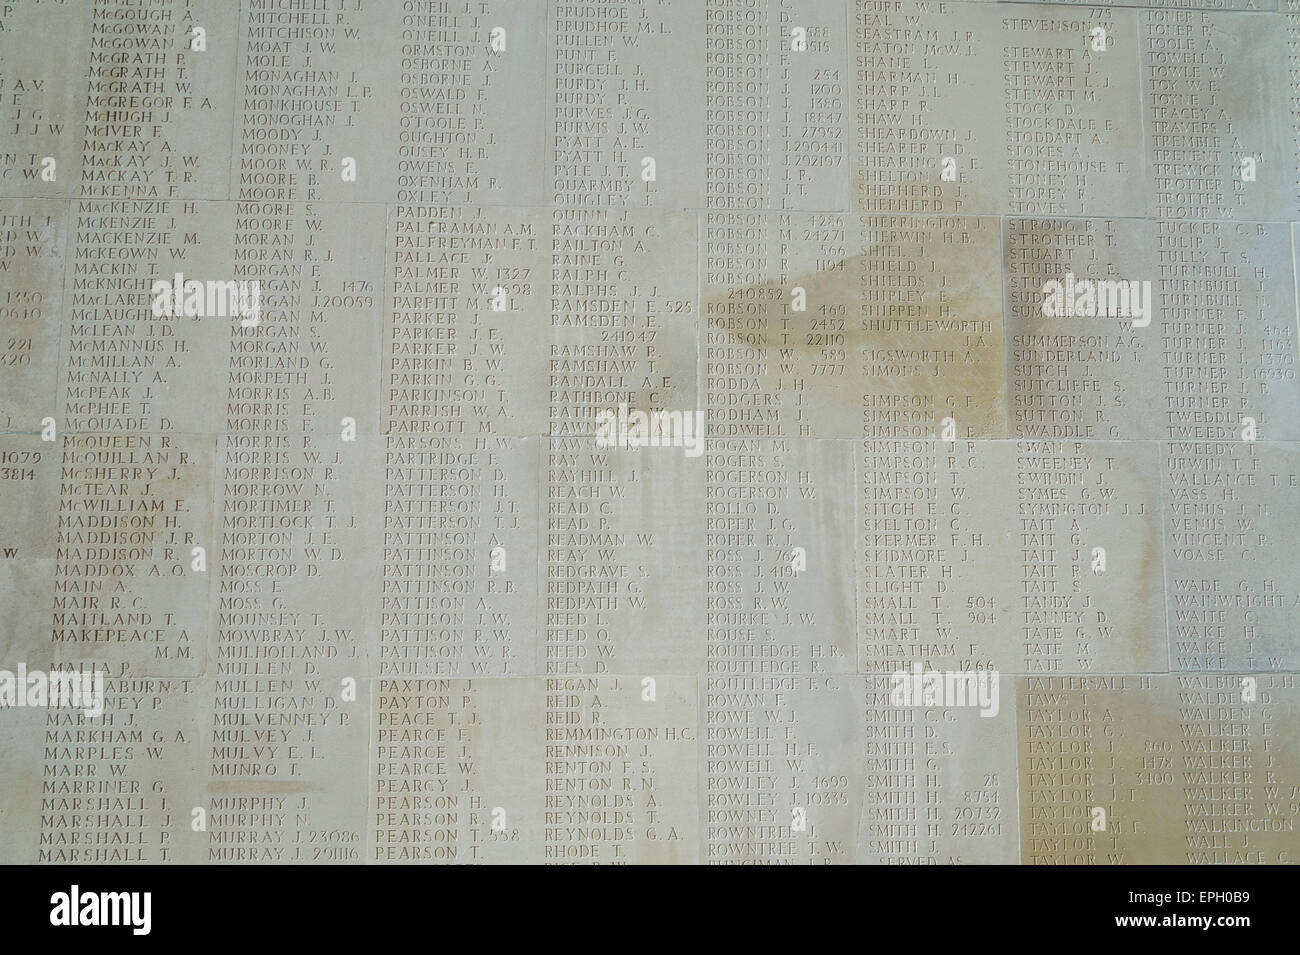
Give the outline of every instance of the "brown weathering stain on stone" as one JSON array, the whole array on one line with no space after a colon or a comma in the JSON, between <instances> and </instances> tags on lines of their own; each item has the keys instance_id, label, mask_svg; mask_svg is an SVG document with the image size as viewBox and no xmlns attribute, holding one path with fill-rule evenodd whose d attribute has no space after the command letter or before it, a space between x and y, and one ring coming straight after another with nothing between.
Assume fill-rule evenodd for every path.
<instances>
[{"instance_id":1,"label":"brown weathering stain on stone","mask_svg":"<svg viewBox=\"0 0 1300 955\"><path fill-rule=\"evenodd\" d=\"M741 288L706 288L700 308L707 333L726 333L725 348L742 347L749 358L731 356L709 368L710 341L718 348L717 334L708 334L704 344L705 378L727 378L727 365L762 361L765 369L757 375L761 393L778 396L786 433L796 433L792 407L797 393L791 379L802 379L805 423L813 436L840 437L938 436L942 417L955 417L958 437L996 438L1006 434L1000 231L996 217L894 216L882 213L832 213L849 246L865 249L821 269L795 271L788 280L773 278ZM888 395L896 408L913 410L902 435L874 429L891 427L887 404L864 416L866 395ZM773 241L782 227L790 229L789 250L798 252L803 221L826 214L790 213L790 226L780 226L777 213L764 217ZM760 329L748 321L734 322L726 307L759 302L758 314L740 317L763 319ZM805 289L808 309L801 313L788 311L793 287ZM925 323L983 322L986 327L926 328Z\"/></svg>"}]
</instances>

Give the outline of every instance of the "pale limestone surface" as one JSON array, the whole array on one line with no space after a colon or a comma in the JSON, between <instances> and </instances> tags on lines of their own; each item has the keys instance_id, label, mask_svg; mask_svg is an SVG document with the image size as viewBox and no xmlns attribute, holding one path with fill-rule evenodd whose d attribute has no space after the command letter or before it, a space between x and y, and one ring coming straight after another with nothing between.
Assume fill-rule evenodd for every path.
<instances>
[{"instance_id":1,"label":"pale limestone surface","mask_svg":"<svg viewBox=\"0 0 1300 955\"><path fill-rule=\"evenodd\" d=\"M1296 224L1300 224L1300 1L992 2L985 0L522 0L296 3L279 0L8 0L0 20L0 672L97 667L104 675L105 716L32 704L0 708L0 861L9 863L1284 864L1300 856L1295 527L1300 498ZM1151 283L1152 321L1044 315L1044 284L1064 276ZM233 314L155 314L151 286L176 276L259 285L257 324ZM702 445L607 446L601 413L673 412ZM895 694L894 673L912 668L997 682L996 707Z\"/></svg>"}]
</instances>

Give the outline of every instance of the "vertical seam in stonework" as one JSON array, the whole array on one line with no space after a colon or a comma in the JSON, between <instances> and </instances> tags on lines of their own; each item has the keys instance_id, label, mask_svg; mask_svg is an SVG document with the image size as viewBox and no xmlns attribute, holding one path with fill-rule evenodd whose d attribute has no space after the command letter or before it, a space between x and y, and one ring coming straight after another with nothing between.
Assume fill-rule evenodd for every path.
<instances>
[{"instance_id":1,"label":"vertical seam in stonework","mask_svg":"<svg viewBox=\"0 0 1300 955\"><path fill-rule=\"evenodd\" d=\"M241 120L236 116L236 92L239 88L239 56L240 44L246 20L245 9L248 0L239 0L236 14L238 19L235 25L235 39L232 55L231 99L232 105L231 130L231 140L229 158L229 172L226 198L231 201L236 198L237 167L236 150L238 143L238 134ZM239 96L239 111L242 116L244 96Z\"/></svg>"}]
</instances>

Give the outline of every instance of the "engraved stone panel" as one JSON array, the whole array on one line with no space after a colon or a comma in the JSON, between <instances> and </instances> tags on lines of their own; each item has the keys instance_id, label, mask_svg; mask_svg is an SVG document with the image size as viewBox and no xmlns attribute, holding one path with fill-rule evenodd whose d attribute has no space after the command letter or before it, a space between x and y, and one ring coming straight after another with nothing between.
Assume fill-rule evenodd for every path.
<instances>
[{"instance_id":1,"label":"engraved stone panel","mask_svg":"<svg viewBox=\"0 0 1300 955\"><path fill-rule=\"evenodd\" d=\"M0 863L60 865L741 864L1280 864L1300 859L1297 743L1300 475L1300 0L0 0L0 776Z\"/></svg>"},{"instance_id":2,"label":"engraved stone panel","mask_svg":"<svg viewBox=\"0 0 1300 955\"><path fill-rule=\"evenodd\" d=\"M1283 237L1290 229L1283 223L1173 220L1008 219L1005 226L1008 382L1011 432L1016 437L1107 439L1146 438L1238 440L1243 417L1253 417L1263 437L1294 440L1298 428L1289 410L1300 396L1291 369L1296 356L1294 274ZM1115 282L1147 282L1148 309L1131 316L1094 315L1076 308L1074 314L1045 315L1043 287L1049 280L1063 283L1064 296L1091 283ZM1110 300L1108 288L1098 285L1097 301ZM1075 291L1074 303L1083 304L1084 291Z\"/></svg>"},{"instance_id":3,"label":"engraved stone panel","mask_svg":"<svg viewBox=\"0 0 1300 955\"><path fill-rule=\"evenodd\" d=\"M1295 720L1296 690L1294 675L1219 674L1198 676L1055 678L1025 678L1017 686L1020 745L1022 863L1031 864L1252 864L1290 862L1295 848L1294 816L1282 798L1294 790L1298 772L1294 743L1284 728ZM1243 680L1257 680L1258 703L1242 704Z\"/></svg>"}]
</instances>

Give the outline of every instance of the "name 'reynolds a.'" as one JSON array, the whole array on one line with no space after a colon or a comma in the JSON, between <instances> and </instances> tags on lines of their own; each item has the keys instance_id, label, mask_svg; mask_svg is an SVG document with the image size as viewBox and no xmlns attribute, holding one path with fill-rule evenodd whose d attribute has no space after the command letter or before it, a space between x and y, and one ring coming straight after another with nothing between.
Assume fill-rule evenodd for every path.
<instances>
[{"instance_id":1,"label":"name 'reynolds a.'","mask_svg":"<svg viewBox=\"0 0 1300 955\"><path fill-rule=\"evenodd\" d=\"M51 896L50 924L54 926L131 926L135 935L148 935L151 930L151 892L81 892L78 885L73 884L68 892L58 892Z\"/></svg>"},{"instance_id":2,"label":"name 'reynolds a.'","mask_svg":"<svg viewBox=\"0 0 1300 955\"><path fill-rule=\"evenodd\" d=\"M704 448L703 415L695 412L657 410L648 414L639 410L629 411L626 403L621 403L616 411L605 409L596 413L596 444L601 447L683 447L687 457L699 457Z\"/></svg>"},{"instance_id":3,"label":"name 'reynolds a.'","mask_svg":"<svg viewBox=\"0 0 1300 955\"><path fill-rule=\"evenodd\" d=\"M1077 278L1072 272L1066 272L1063 281L1050 280L1043 285L1042 314L1047 317L1131 318L1134 329L1150 325L1152 314L1152 290L1150 281Z\"/></svg>"},{"instance_id":4,"label":"name 'reynolds a.'","mask_svg":"<svg viewBox=\"0 0 1300 955\"><path fill-rule=\"evenodd\" d=\"M922 664L913 662L912 672L896 671L891 675L890 705L901 707L979 707L981 717L996 717L1000 709L999 692L999 673L995 670L984 670L955 672L925 671Z\"/></svg>"}]
</instances>

